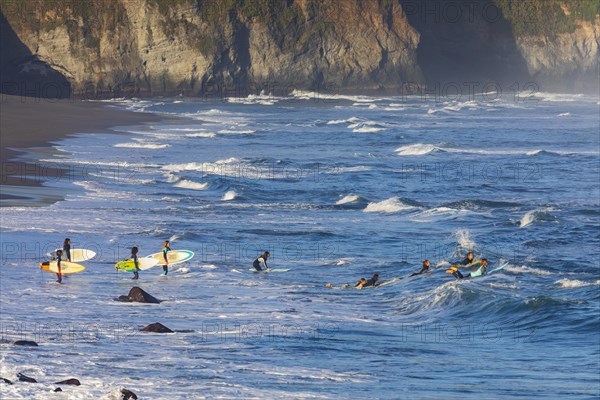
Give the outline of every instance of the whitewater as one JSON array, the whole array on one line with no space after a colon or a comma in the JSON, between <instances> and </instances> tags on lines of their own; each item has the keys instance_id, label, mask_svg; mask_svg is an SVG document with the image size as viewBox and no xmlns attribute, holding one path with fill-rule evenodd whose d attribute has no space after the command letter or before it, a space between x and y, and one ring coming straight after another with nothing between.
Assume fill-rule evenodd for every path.
<instances>
[{"instance_id":1,"label":"whitewater","mask_svg":"<svg viewBox=\"0 0 600 400\"><path fill-rule=\"evenodd\" d=\"M321 95L297 90L288 97L259 95L227 100L173 99L149 100L123 99L114 106L165 116L165 122L114 127L114 132L74 135L22 156L44 166L70 169L70 178L45 182L64 195L64 200L38 207L12 206L1 209L2 247L0 275L1 327L0 376L15 381L18 372L37 378L38 384L0 384L1 398L44 399L48 398L117 399L121 388L128 388L142 398L163 399L215 398L400 398L413 399L598 398L600 346L600 188L599 98L543 93L525 99L476 97L467 101L433 101L417 98ZM114 271L115 262L129 256L131 247L138 246L142 255L158 252L166 239L173 249L194 250L196 257L162 277L160 266L141 272L137 285L163 301L158 305L115 302L134 285L131 274ZM92 249L98 254L83 273L66 277L63 286L37 265L68 236L74 247ZM457 281L445 271L449 262L464 257L467 251L489 259L492 268L508 262L503 270L474 280ZM341 289L340 285L377 274L393 283L374 290ZM249 271L252 261L265 250L271 251L270 267L290 269L288 273L256 274ZM53 394L54 382L73 377L81 380L81 387L62 386L63 394ZM176 332L164 335L138 331L158 321ZM433 273L412 277L426 257L431 261ZM36 340L38 348L12 346L14 340Z\"/></svg>"}]
</instances>

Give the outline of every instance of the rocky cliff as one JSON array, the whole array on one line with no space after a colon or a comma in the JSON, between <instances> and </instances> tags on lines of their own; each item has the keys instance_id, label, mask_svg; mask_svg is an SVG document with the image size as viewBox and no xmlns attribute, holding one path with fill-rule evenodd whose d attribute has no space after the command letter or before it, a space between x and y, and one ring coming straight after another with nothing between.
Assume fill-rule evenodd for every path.
<instances>
[{"instance_id":1,"label":"rocky cliff","mask_svg":"<svg viewBox=\"0 0 600 400\"><path fill-rule=\"evenodd\" d=\"M523 29L522 14L544 15L545 7L515 11L512 0L482 0L462 2L399 0L30 0L2 0L2 51L1 55L2 91L19 92L46 77L60 75L62 80L52 88L67 88L85 96L113 96L137 94L246 95L263 91L282 94L295 88L335 92L376 90L399 91L405 83L428 85L450 81L536 81L542 90L546 86L554 90L590 88L590 82L598 86L598 51L600 23L592 7L568 16L569 9L560 8L570 24L568 29L554 27L552 31ZM555 3L559 0L547 0L539 4Z\"/></svg>"}]
</instances>

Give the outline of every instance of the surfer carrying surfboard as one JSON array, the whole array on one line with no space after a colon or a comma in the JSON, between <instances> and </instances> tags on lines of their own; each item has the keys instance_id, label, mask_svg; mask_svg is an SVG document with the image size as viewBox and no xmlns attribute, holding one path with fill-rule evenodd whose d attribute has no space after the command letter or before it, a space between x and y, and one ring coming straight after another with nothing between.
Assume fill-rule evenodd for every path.
<instances>
[{"instance_id":1,"label":"surfer carrying surfboard","mask_svg":"<svg viewBox=\"0 0 600 400\"><path fill-rule=\"evenodd\" d=\"M57 283L62 283L61 263L61 259L63 252L62 250L58 250L56 251L57 259L57 266L58 270L57 275ZM64 241L66 242L68 239Z\"/></svg>"},{"instance_id":2,"label":"surfer carrying surfboard","mask_svg":"<svg viewBox=\"0 0 600 400\"><path fill-rule=\"evenodd\" d=\"M416 272L410 275L410 277L422 274L428 272L430 265L430 261L427 259L422 262L422 269L418 272Z\"/></svg>"},{"instance_id":3,"label":"surfer carrying surfboard","mask_svg":"<svg viewBox=\"0 0 600 400\"><path fill-rule=\"evenodd\" d=\"M163 267L163 271L164 271L163 275L167 275L168 273L168 267L169 263L168 256L168 252L171 251L170 246L170 241L166 240L164 243L162 251L163 255L164 262Z\"/></svg>"},{"instance_id":4,"label":"surfer carrying surfboard","mask_svg":"<svg viewBox=\"0 0 600 400\"><path fill-rule=\"evenodd\" d=\"M137 280L139 277L139 264L138 257L137 255L139 250L138 247L134 246L131 250L131 259L133 260L135 268L134 271L134 277L131 279Z\"/></svg>"},{"instance_id":5,"label":"surfer carrying surfboard","mask_svg":"<svg viewBox=\"0 0 600 400\"><path fill-rule=\"evenodd\" d=\"M71 247L71 242L69 238L65 238L63 245L63 251L66 257L67 261L71 262L71 251L70 253Z\"/></svg>"},{"instance_id":6,"label":"surfer carrying surfboard","mask_svg":"<svg viewBox=\"0 0 600 400\"><path fill-rule=\"evenodd\" d=\"M258 271L262 271L261 264L264 265L264 269L268 271L270 269L267 264L267 261L271 254L267 251L265 251L261 256L254 260L253 265L254 268Z\"/></svg>"}]
</instances>

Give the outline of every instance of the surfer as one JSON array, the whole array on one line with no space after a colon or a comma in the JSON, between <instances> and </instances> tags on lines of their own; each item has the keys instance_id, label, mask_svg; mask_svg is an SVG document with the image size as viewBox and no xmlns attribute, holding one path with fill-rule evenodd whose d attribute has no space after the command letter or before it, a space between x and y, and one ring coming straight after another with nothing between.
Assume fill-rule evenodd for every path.
<instances>
[{"instance_id":1,"label":"surfer","mask_svg":"<svg viewBox=\"0 0 600 400\"><path fill-rule=\"evenodd\" d=\"M169 265L168 256L168 252L171 251L170 245L170 241L166 240L164 243L162 251L164 260L163 271L163 275L167 275L168 273L168 263Z\"/></svg>"},{"instance_id":2,"label":"surfer","mask_svg":"<svg viewBox=\"0 0 600 400\"><path fill-rule=\"evenodd\" d=\"M138 255L138 247L134 246L131 250L131 259L133 260L134 264L134 277L131 279L137 280L139 277L139 263L137 253Z\"/></svg>"},{"instance_id":3,"label":"surfer","mask_svg":"<svg viewBox=\"0 0 600 400\"><path fill-rule=\"evenodd\" d=\"M462 279L484 275L486 274L487 270L488 260L484 258L479 262L481 263L479 268L475 271L464 276L463 275L456 267L452 267L452 275L457 279Z\"/></svg>"},{"instance_id":4,"label":"surfer","mask_svg":"<svg viewBox=\"0 0 600 400\"><path fill-rule=\"evenodd\" d=\"M472 252L470 250L467 254L466 258L459 263L463 265L468 265L474 262L474 256Z\"/></svg>"},{"instance_id":5,"label":"surfer","mask_svg":"<svg viewBox=\"0 0 600 400\"><path fill-rule=\"evenodd\" d=\"M270 253L266 250L261 256L254 260L253 265L254 268L258 271L262 271L261 264L263 264L265 268L265 270L269 271L270 269L267 264L267 261L270 256Z\"/></svg>"},{"instance_id":6,"label":"surfer","mask_svg":"<svg viewBox=\"0 0 600 400\"><path fill-rule=\"evenodd\" d=\"M410 275L410 277L418 275L425 273L429 271L430 263L431 262L427 259L422 262L422 269L418 272L416 272Z\"/></svg>"},{"instance_id":7,"label":"surfer","mask_svg":"<svg viewBox=\"0 0 600 400\"><path fill-rule=\"evenodd\" d=\"M63 251L68 261L71 262L71 255L70 250L71 246L71 242L69 238L65 238L63 245Z\"/></svg>"},{"instance_id":8,"label":"surfer","mask_svg":"<svg viewBox=\"0 0 600 400\"><path fill-rule=\"evenodd\" d=\"M362 288L367 282L368 281L364 278L360 278L360 280L353 286L356 288Z\"/></svg>"},{"instance_id":9,"label":"surfer","mask_svg":"<svg viewBox=\"0 0 600 400\"><path fill-rule=\"evenodd\" d=\"M379 276L378 274L374 274L373 277L366 281L362 286L363 287L376 286L379 284L377 283L379 280Z\"/></svg>"},{"instance_id":10,"label":"surfer","mask_svg":"<svg viewBox=\"0 0 600 400\"><path fill-rule=\"evenodd\" d=\"M57 277L57 283L62 283L61 263L61 259L63 252L63 251L59 249L59 250L56 251L57 261L57 266L58 270ZM66 239L65 242L66 244Z\"/></svg>"}]
</instances>

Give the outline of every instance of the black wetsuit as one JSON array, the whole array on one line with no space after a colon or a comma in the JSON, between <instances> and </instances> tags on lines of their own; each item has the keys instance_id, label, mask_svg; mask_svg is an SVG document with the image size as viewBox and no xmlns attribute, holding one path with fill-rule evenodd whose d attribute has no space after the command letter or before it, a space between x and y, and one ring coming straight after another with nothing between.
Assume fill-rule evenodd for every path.
<instances>
[{"instance_id":1,"label":"black wetsuit","mask_svg":"<svg viewBox=\"0 0 600 400\"><path fill-rule=\"evenodd\" d=\"M457 279L463 279L465 278L459 270L457 270L452 273L452 275Z\"/></svg>"},{"instance_id":2,"label":"black wetsuit","mask_svg":"<svg viewBox=\"0 0 600 400\"><path fill-rule=\"evenodd\" d=\"M467 265L472 263L475 262L475 261L474 257L471 261L468 257L464 259L461 263L463 265Z\"/></svg>"},{"instance_id":3,"label":"black wetsuit","mask_svg":"<svg viewBox=\"0 0 600 400\"><path fill-rule=\"evenodd\" d=\"M61 263L61 259L60 255L57 259L57 266L59 270L61 273L57 273L58 280L56 281L59 283L63 282L62 281L62 277Z\"/></svg>"},{"instance_id":4,"label":"black wetsuit","mask_svg":"<svg viewBox=\"0 0 600 400\"><path fill-rule=\"evenodd\" d=\"M418 272L416 272L410 275L410 277L422 274L428 272L429 267L422 267L422 269Z\"/></svg>"},{"instance_id":5,"label":"black wetsuit","mask_svg":"<svg viewBox=\"0 0 600 400\"><path fill-rule=\"evenodd\" d=\"M70 246L71 248L70 244L64 244L63 247L63 253L68 261L71 261Z\"/></svg>"},{"instance_id":6,"label":"black wetsuit","mask_svg":"<svg viewBox=\"0 0 600 400\"><path fill-rule=\"evenodd\" d=\"M133 255L132 254L132 258L134 262L134 275L133 279L138 279L139 277L138 269L139 267L138 259L137 254Z\"/></svg>"},{"instance_id":7,"label":"black wetsuit","mask_svg":"<svg viewBox=\"0 0 600 400\"><path fill-rule=\"evenodd\" d=\"M361 287L377 286L377 284L378 280L374 280L372 277L371 279L367 280L365 284Z\"/></svg>"},{"instance_id":8,"label":"black wetsuit","mask_svg":"<svg viewBox=\"0 0 600 400\"><path fill-rule=\"evenodd\" d=\"M268 269L268 267L265 258L262 256L261 256L256 259L255 259L253 263L253 267L258 271L261 271L261 265L259 264L263 263L264 264L266 269Z\"/></svg>"}]
</instances>

